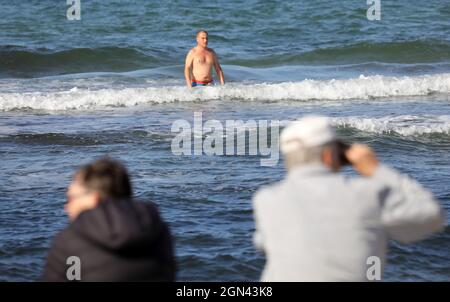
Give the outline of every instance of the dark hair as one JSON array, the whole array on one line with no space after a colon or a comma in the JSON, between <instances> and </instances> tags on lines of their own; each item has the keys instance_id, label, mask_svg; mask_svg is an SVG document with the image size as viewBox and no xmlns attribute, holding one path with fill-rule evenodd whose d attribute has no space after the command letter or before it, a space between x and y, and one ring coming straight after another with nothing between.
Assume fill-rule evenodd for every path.
<instances>
[{"instance_id":1,"label":"dark hair","mask_svg":"<svg viewBox=\"0 0 450 302\"><path fill-rule=\"evenodd\" d=\"M119 162L106 157L95 161L80 168L76 174L76 175L87 189L98 192L103 200L114 199L112 200L123 199L130 199L132 196L132 189L128 173L125 167Z\"/></svg>"},{"instance_id":2,"label":"dark hair","mask_svg":"<svg viewBox=\"0 0 450 302\"><path fill-rule=\"evenodd\" d=\"M202 33L206 33L206 35L209 35L207 31L205 30L198 30L196 34L196 36L197 38L199 34Z\"/></svg>"}]
</instances>

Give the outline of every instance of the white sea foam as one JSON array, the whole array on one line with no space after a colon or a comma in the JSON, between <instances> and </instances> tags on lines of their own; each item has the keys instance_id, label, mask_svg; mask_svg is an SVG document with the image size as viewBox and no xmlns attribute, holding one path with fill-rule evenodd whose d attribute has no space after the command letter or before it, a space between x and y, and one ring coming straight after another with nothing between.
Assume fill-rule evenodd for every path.
<instances>
[{"instance_id":1,"label":"white sea foam","mask_svg":"<svg viewBox=\"0 0 450 302\"><path fill-rule=\"evenodd\" d=\"M416 136L426 134L450 134L450 115L443 115L435 116L425 115L421 116L409 115L403 115L399 116L392 116L375 118L353 117L345 117L333 118L332 120L335 125L339 127L349 127L357 129L361 131L382 134L396 134L404 136Z\"/></svg>"},{"instance_id":2,"label":"white sea foam","mask_svg":"<svg viewBox=\"0 0 450 302\"><path fill-rule=\"evenodd\" d=\"M152 103L205 101L212 100L246 100L250 101L267 100L271 101L292 100L302 101L315 100L330 100L365 99L405 96L421 96L433 93L450 93L450 73L411 77L406 76L402 77L372 76L338 80L305 80L298 82L247 84L228 84L224 86L203 87L190 90L181 86L170 86L116 89L112 88L95 90L72 88L65 91L46 92L0 93L0 110L7 111L20 109L57 110L73 110L98 109L108 107L127 107Z\"/></svg>"}]
</instances>

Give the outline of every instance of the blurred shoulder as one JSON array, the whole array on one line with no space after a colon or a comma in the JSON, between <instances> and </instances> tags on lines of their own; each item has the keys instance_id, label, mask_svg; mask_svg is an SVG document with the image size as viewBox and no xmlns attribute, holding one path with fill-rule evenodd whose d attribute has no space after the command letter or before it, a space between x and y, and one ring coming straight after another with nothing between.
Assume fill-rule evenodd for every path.
<instances>
[{"instance_id":1,"label":"blurred shoulder","mask_svg":"<svg viewBox=\"0 0 450 302\"><path fill-rule=\"evenodd\" d=\"M159 209L157 204L152 201L144 200L134 200L130 203L135 207L136 207L140 209L145 209L154 212L159 212Z\"/></svg>"},{"instance_id":2,"label":"blurred shoulder","mask_svg":"<svg viewBox=\"0 0 450 302\"><path fill-rule=\"evenodd\" d=\"M195 53L195 47L194 47L190 49L187 54L188 57L194 55Z\"/></svg>"},{"instance_id":3,"label":"blurred shoulder","mask_svg":"<svg viewBox=\"0 0 450 302\"><path fill-rule=\"evenodd\" d=\"M253 197L253 202L254 204L270 202L276 199L274 197L279 196L279 195L283 190L283 181L279 181L279 182L272 183L261 187L256 191Z\"/></svg>"}]
</instances>

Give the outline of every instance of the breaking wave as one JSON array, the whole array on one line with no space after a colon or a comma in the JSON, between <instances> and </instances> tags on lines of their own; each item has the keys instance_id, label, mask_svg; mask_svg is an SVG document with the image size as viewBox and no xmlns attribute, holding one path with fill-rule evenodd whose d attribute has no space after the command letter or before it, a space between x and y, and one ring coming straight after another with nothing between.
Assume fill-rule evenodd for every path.
<instances>
[{"instance_id":1,"label":"breaking wave","mask_svg":"<svg viewBox=\"0 0 450 302\"><path fill-rule=\"evenodd\" d=\"M207 101L214 100L275 101L291 100L296 101L323 100L347 100L352 99L365 100L379 98L414 96L422 96L437 93L450 94L450 73L409 77L392 77L379 75L366 77L362 75L358 78L331 80L314 80L306 79L302 81L294 82L247 84L230 83L225 86L216 86L197 88L190 90L182 86L172 86L138 87L118 89L108 88L96 90L74 88L63 91L15 93L0 93L0 110L4 111L28 109L39 110L88 110L112 107L128 107L147 104L181 102Z\"/></svg>"}]
</instances>

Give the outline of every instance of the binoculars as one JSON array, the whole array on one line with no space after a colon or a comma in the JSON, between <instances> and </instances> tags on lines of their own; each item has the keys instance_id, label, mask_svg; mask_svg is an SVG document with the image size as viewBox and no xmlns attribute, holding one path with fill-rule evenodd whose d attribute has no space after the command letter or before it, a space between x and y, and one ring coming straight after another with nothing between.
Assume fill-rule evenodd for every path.
<instances>
[{"instance_id":1,"label":"binoculars","mask_svg":"<svg viewBox=\"0 0 450 302\"><path fill-rule=\"evenodd\" d=\"M349 162L345 153L350 147L350 145L341 141L337 141L337 152L339 161L342 166L346 165L350 165L350 162Z\"/></svg>"}]
</instances>

